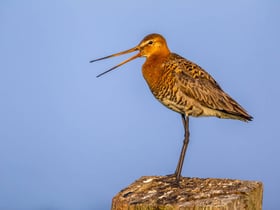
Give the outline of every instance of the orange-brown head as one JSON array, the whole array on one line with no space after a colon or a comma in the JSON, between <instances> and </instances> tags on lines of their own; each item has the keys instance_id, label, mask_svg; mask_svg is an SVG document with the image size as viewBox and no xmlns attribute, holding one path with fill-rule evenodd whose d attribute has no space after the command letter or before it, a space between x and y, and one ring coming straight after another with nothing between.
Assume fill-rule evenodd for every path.
<instances>
[{"instance_id":1,"label":"orange-brown head","mask_svg":"<svg viewBox=\"0 0 280 210\"><path fill-rule=\"evenodd\" d=\"M115 69L120 66L136 58L140 57L144 57L148 58L152 56L162 56L162 57L166 56L170 54L165 38L162 35L153 33L155 34L150 34L145 37L138 45L128 50L127 50L114 54L104 57L90 61L91 63L97 61L117 56L129 53L136 51L140 51L137 54L126 60L106 71L96 76L99 77L108 72Z\"/></svg>"},{"instance_id":2,"label":"orange-brown head","mask_svg":"<svg viewBox=\"0 0 280 210\"><path fill-rule=\"evenodd\" d=\"M167 45L165 38L162 35L158 34L151 34L149 35L148 35L142 40L138 46L141 56L143 56L148 58L151 56L157 56L155 55L163 56L168 55L170 52Z\"/></svg>"}]
</instances>

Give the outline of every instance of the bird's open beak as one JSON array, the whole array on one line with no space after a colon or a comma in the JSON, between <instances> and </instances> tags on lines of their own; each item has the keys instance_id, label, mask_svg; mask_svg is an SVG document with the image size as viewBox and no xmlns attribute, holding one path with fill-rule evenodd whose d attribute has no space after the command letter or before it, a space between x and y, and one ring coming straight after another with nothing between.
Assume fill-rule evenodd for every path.
<instances>
[{"instance_id":1,"label":"bird's open beak","mask_svg":"<svg viewBox=\"0 0 280 210\"><path fill-rule=\"evenodd\" d=\"M101 60L117 56L133 52L139 50L139 48L137 45L136 47L114 54L100 58L99 59L91 60L90 63ZM128 62L141 56L140 52L138 53L137 54L122 62L106 71L96 76L99 77L119 67Z\"/></svg>"}]
</instances>

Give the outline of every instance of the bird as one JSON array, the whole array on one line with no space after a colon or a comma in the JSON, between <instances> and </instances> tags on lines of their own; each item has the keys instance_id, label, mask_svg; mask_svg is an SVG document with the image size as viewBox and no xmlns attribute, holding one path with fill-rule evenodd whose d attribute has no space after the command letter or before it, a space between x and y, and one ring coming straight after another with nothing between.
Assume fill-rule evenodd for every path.
<instances>
[{"instance_id":1,"label":"bird","mask_svg":"<svg viewBox=\"0 0 280 210\"><path fill-rule=\"evenodd\" d=\"M155 33L146 36L139 44L132 48L121 52L90 61L90 63L137 51L138 53L131 57L97 76L97 78L117 68L130 61L140 57L145 57L146 59L142 67L142 74L148 85L151 92L158 101L168 108L180 114L182 119L184 130L184 137L183 144L175 172L173 175L176 181L180 182L182 175L181 175L186 152L189 142L190 131L189 130L189 117L213 117L238 120L246 122L250 121L254 118L246 112L247 111L225 92L212 76L201 67L195 63L169 50L166 40L162 35Z\"/></svg>"}]
</instances>

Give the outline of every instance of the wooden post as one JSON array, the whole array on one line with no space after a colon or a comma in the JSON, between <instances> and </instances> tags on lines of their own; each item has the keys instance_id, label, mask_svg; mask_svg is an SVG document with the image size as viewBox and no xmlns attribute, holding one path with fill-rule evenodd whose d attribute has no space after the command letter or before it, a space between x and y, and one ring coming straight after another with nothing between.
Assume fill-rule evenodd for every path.
<instances>
[{"instance_id":1,"label":"wooden post","mask_svg":"<svg viewBox=\"0 0 280 210\"><path fill-rule=\"evenodd\" d=\"M113 198L111 210L244 210L262 210L262 199L263 187L261 182L253 181L246 181L226 179L202 178L188 178L182 177L179 187L175 181L175 177L169 176L144 176L137 180L129 186L121 191Z\"/></svg>"}]
</instances>

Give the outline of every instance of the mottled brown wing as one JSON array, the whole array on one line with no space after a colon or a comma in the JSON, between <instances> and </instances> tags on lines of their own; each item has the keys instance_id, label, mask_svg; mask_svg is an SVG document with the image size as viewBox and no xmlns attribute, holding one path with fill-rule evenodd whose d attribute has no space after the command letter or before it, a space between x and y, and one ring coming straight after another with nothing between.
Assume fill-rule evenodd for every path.
<instances>
[{"instance_id":1,"label":"mottled brown wing","mask_svg":"<svg viewBox=\"0 0 280 210\"><path fill-rule=\"evenodd\" d=\"M176 83L177 83L181 91L188 96L196 100L202 105L212 109L217 110L235 115L241 116L244 115L244 116L248 115L246 112L238 103L222 90L218 83L204 70L199 66L194 63L183 58L175 54L176 62L180 64L173 67L173 73L176 79ZM172 62L173 58L169 61Z\"/></svg>"}]
</instances>

